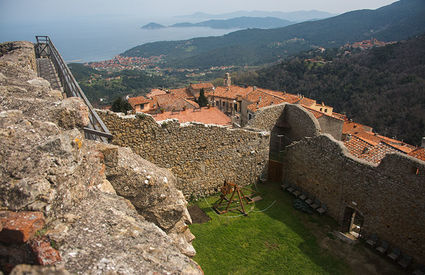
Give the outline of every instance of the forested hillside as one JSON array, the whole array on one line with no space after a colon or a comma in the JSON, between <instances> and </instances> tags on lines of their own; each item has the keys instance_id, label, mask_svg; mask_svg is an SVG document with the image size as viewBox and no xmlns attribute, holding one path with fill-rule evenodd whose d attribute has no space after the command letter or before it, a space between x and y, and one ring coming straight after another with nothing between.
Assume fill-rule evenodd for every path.
<instances>
[{"instance_id":1,"label":"forested hillside","mask_svg":"<svg viewBox=\"0 0 425 275\"><path fill-rule=\"evenodd\" d=\"M105 105L109 105L118 97L122 97L128 95L142 95L151 91L149 89L160 87L168 87L170 83L169 79L139 71L132 71L126 70L112 73L104 71L95 70L78 63L72 63L69 66L82 89L94 106Z\"/></svg>"},{"instance_id":2,"label":"forested hillside","mask_svg":"<svg viewBox=\"0 0 425 275\"><path fill-rule=\"evenodd\" d=\"M123 53L124 56L138 56L143 57L158 56L162 54L166 55L167 66L180 67L205 68L213 66L232 65L258 65L271 63L316 46L329 47L338 47L348 42L361 41L373 37L383 41L398 41L425 32L425 0L401 0L390 5L374 10L360 10L321 20L300 23L281 28L264 30L256 29L242 30L218 37L208 37L179 41L168 41L149 43L133 48Z\"/></svg>"},{"instance_id":3,"label":"forested hillside","mask_svg":"<svg viewBox=\"0 0 425 275\"><path fill-rule=\"evenodd\" d=\"M345 113L355 121L371 126L379 133L387 136L400 138L406 142L417 145L425 134L425 34L406 41L345 56L343 54L345 50L339 51L334 49L326 50L323 54L319 51L310 51L282 63L257 72L240 74L234 77L234 81L240 85L245 84L302 94L335 107L335 111Z\"/></svg>"}]
</instances>

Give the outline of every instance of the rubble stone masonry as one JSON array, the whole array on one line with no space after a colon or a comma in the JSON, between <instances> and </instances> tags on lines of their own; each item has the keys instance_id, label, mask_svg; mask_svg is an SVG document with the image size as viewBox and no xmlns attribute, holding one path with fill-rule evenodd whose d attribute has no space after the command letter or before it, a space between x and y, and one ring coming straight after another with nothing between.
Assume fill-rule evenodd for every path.
<instances>
[{"instance_id":1,"label":"rubble stone masonry","mask_svg":"<svg viewBox=\"0 0 425 275\"><path fill-rule=\"evenodd\" d=\"M283 164L283 179L295 185L328 206L328 214L342 224L346 207L354 209L364 217L364 223L362 227L362 233L366 235L377 234L380 240L385 240L393 247L397 247L418 260L425 259L425 163L405 155L397 154L388 154L378 166L368 163L349 154L343 144L326 134L316 137L306 138L292 144L287 147Z\"/></svg>"},{"instance_id":2,"label":"rubble stone masonry","mask_svg":"<svg viewBox=\"0 0 425 275\"><path fill-rule=\"evenodd\" d=\"M168 120L158 123L149 115L125 116L109 112L99 112L100 116L114 136L113 143L120 146L127 146L145 159L152 162L161 167L169 168L178 180L177 188L183 191L185 197L200 197L217 193L225 180L233 181L242 186L252 183L257 180L266 169L269 151L269 133L242 129L231 129L226 127L196 123L179 124L176 120Z\"/></svg>"}]
</instances>

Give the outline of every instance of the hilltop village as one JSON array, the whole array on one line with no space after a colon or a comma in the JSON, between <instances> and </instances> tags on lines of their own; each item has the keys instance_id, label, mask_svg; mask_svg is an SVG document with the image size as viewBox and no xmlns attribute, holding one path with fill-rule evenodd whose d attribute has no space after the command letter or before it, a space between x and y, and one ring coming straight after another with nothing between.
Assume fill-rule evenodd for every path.
<instances>
[{"instance_id":1,"label":"hilltop village","mask_svg":"<svg viewBox=\"0 0 425 275\"><path fill-rule=\"evenodd\" d=\"M344 114L334 112L332 107L301 95L264 89L257 87L243 87L232 85L230 76L227 72L224 86L214 87L212 83L205 83L191 84L185 88L164 90L160 89L153 89L146 96L128 97L128 101L133 109L133 113L144 113L152 115L156 121L162 121L170 119L177 119L180 123L193 122L221 125L231 127L244 127L253 119L261 108L285 103L298 104L314 115L318 121L323 133L331 134L336 140L342 141L350 153L356 157L372 163L379 164L386 154L393 153L405 154L416 158L425 161L425 139L422 140L422 146L418 147L375 133L371 127L354 122ZM201 107L197 102L202 92L209 102L207 106Z\"/></svg>"}]
</instances>

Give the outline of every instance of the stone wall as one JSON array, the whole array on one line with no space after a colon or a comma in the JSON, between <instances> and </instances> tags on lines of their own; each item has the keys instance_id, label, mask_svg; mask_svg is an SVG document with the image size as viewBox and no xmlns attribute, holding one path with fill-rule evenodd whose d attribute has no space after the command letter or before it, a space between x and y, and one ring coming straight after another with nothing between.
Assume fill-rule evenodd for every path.
<instances>
[{"instance_id":1,"label":"stone wall","mask_svg":"<svg viewBox=\"0 0 425 275\"><path fill-rule=\"evenodd\" d=\"M233 129L221 126L192 123L180 124L174 120L168 120L158 124L150 115L123 116L110 112L98 112L101 117L114 137L113 143L120 146L128 146L145 159L152 162L161 167L169 168L177 178L178 182L177 187L183 192L186 197L197 197L209 195L218 192L225 179L233 181L243 186L252 183L257 180L266 169L269 149L269 134L265 132L253 131L241 129Z\"/></svg>"},{"instance_id":2,"label":"stone wall","mask_svg":"<svg viewBox=\"0 0 425 275\"><path fill-rule=\"evenodd\" d=\"M341 140L342 136L342 132L344 121L330 116L324 115L317 119L320 125L321 131L323 133L331 134L336 140Z\"/></svg>"},{"instance_id":3,"label":"stone wall","mask_svg":"<svg viewBox=\"0 0 425 275\"><path fill-rule=\"evenodd\" d=\"M344 212L347 207L353 208L364 216L364 223L362 227L362 233L366 235L376 233L380 239L385 240L395 247L419 260L425 257L425 163L416 159L403 155L397 154L387 155L378 166L366 162L350 155L342 143L337 141L329 135L321 135L317 137L305 138L288 146L284 155L283 170L283 179L295 185L328 206L328 214L341 223L344 217Z\"/></svg>"},{"instance_id":4,"label":"stone wall","mask_svg":"<svg viewBox=\"0 0 425 275\"><path fill-rule=\"evenodd\" d=\"M160 169L129 150L85 139L82 130L88 123L88 110L82 99L74 97L63 99L60 91L53 91L48 81L38 77L31 64L34 59L34 49L30 42L11 42L11 46L1 50L0 65L0 216L8 220L0 220L0 231L8 237L8 231L17 236L30 232L24 240L14 240L32 242L36 230L26 230L28 222L28 212L45 220L45 227L37 233L41 239L33 243L55 243L60 257L55 253L54 259L62 259L60 264L73 274L106 274L113 271L120 274L202 274L202 270L189 256L195 253L190 243L193 238L185 222L190 222L183 194L175 188L175 178L166 169ZM32 258L21 257L28 249L25 244L11 243L0 237L0 274L4 271L8 273L15 264L34 263ZM37 255L37 263L42 264L52 264L53 257L43 259L40 249Z\"/></svg>"},{"instance_id":5,"label":"stone wall","mask_svg":"<svg viewBox=\"0 0 425 275\"><path fill-rule=\"evenodd\" d=\"M255 116L250 120L248 122L246 126L246 127L264 130L267 131L271 131L275 125L277 120L281 115L286 105L284 102L283 104L275 105L270 106L262 108L255 112ZM242 114L246 114L246 107L244 111L242 108Z\"/></svg>"}]
</instances>

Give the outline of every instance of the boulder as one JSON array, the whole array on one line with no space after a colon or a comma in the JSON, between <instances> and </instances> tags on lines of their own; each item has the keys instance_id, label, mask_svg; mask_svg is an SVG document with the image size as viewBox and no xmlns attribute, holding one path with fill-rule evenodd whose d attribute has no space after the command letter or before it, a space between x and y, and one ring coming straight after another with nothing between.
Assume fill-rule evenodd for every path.
<instances>
[{"instance_id":1,"label":"boulder","mask_svg":"<svg viewBox=\"0 0 425 275\"><path fill-rule=\"evenodd\" d=\"M104 154L104 159L106 167L106 176L118 194L130 200L137 210L145 219L154 223L170 235L183 253L189 256L194 256L196 252L191 244L192 238L186 238L185 232L189 230L186 224L191 224L191 219L186 207L187 203L181 191L176 188L176 184L177 180L169 170L161 168L145 160L135 153L129 148L124 148L112 145L103 145L98 145L99 150Z\"/></svg>"}]
</instances>

